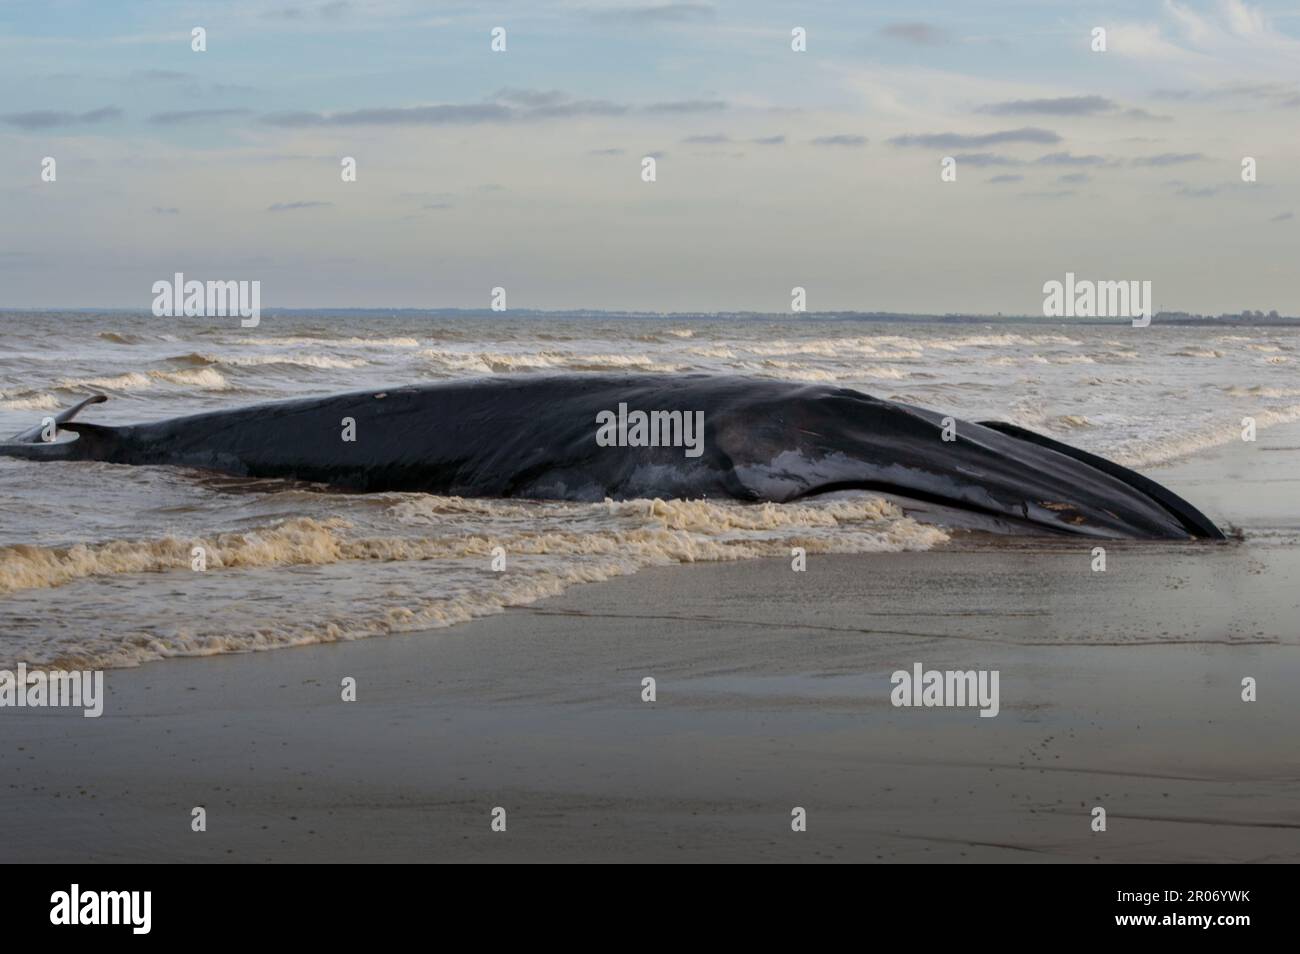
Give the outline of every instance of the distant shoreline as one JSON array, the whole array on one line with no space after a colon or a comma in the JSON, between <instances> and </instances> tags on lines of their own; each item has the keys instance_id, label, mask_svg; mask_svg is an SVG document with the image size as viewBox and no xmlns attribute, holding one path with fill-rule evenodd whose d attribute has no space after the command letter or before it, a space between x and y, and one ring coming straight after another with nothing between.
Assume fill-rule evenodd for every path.
<instances>
[{"instance_id":1,"label":"distant shoreline","mask_svg":"<svg viewBox=\"0 0 1300 954\"><path fill-rule=\"evenodd\" d=\"M1097 318L1052 318L1034 315L926 314L839 311L790 313L784 312L649 312L587 309L581 310L549 310L512 308L505 312L494 312L487 309L353 308L269 308L261 310L264 316L313 317L318 318L375 317L483 318L588 319L689 321L693 320L742 321L748 320L877 322L884 323L979 324L1129 326L1129 319ZM1200 316L1183 313L1155 313L1151 324L1215 327L1300 327L1300 317L1282 316L1272 317ZM0 308L0 315L118 314L153 318L148 310L132 308Z\"/></svg>"}]
</instances>

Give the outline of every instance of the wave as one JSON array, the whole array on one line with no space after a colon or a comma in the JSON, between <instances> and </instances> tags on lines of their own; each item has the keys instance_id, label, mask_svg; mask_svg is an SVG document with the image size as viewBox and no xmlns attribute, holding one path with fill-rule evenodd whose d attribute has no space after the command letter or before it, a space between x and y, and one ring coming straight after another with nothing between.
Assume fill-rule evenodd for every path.
<instances>
[{"instance_id":1,"label":"wave","mask_svg":"<svg viewBox=\"0 0 1300 954\"><path fill-rule=\"evenodd\" d=\"M1210 425L1199 431L1126 442L1110 455L1115 462L1134 468L1167 463L1190 455L1202 450L1240 440L1242 429L1239 416L1231 420ZM1253 410L1249 415L1255 419L1257 430L1300 420L1300 404L1281 408Z\"/></svg>"},{"instance_id":2,"label":"wave","mask_svg":"<svg viewBox=\"0 0 1300 954\"><path fill-rule=\"evenodd\" d=\"M422 343L418 338L406 336L378 337L374 338L350 337L336 337L325 335L268 336L264 337L250 336L241 336L230 339L233 344L257 346L343 346L396 349L419 348Z\"/></svg>"},{"instance_id":3,"label":"wave","mask_svg":"<svg viewBox=\"0 0 1300 954\"><path fill-rule=\"evenodd\" d=\"M344 533L354 525L343 518L295 518L244 532L44 547L22 544L0 548L0 592L57 587L83 578L191 569L194 547L202 547L207 571L229 568L319 565L351 560L417 560L485 556L498 544L515 553L561 555L603 553L641 548L652 562L687 562L773 555L769 531L789 531L810 548L840 552L925 548L947 538L940 530L915 524L888 501L874 498L822 502L814 505L786 504L743 505L681 500L638 500L600 504L532 505L558 508L555 516L615 518L611 527L514 532L506 535L388 536L350 536ZM536 515L526 504L490 501L474 504L461 499L430 496L393 505L391 515L402 523L435 523L449 513ZM847 535L819 536L817 530L847 531ZM756 536L735 538L733 531L748 531Z\"/></svg>"},{"instance_id":4,"label":"wave","mask_svg":"<svg viewBox=\"0 0 1300 954\"><path fill-rule=\"evenodd\" d=\"M236 356L218 355L207 353L191 352L166 359L170 361L205 366L214 365L239 368L284 365L327 370L355 369L370 364L366 358L339 358L326 355L266 355Z\"/></svg>"},{"instance_id":5,"label":"wave","mask_svg":"<svg viewBox=\"0 0 1300 954\"><path fill-rule=\"evenodd\" d=\"M46 393L36 395L31 397L0 400L0 407L9 410L56 410L62 407L63 403L54 395Z\"/></svg>"},{"instance_id":6,"label":"wave","mask_svg":"<svg viewBox=\"0 0 1300 954\"><path fill-rule=\"evenodd\" d=\"M652 372L671 372L685 369L685 365L666 363L649 356L634 356L610 353L580 353L545 351L528 353L468 352L424 349L417 354L450 370L465 373L508 373L526 371L575 372L625 370Z\"/></svg>"},{"instance_id":7,"label":"wave","mask_svg":"<svg viewBox=\"0 0 1300 954\"><path fill-rule=\"evenodd\" d=\"M145 372L128 372L113 376L70 379L61 379L55 386L62 390L81 391L89 389L117 391L147 390L156 386L159 381L207 390L229 390L231 386L227 379L213 368L174 371L152 370Z\"/></svg>"},{"instance_id":8,"label":"wave","mask_svg":"<svg viewBox=\"0 0 1300 954\"><path fill-rule=\"evenodd\" d=\"M417 531L414 535L368 534L343 518L297 517L247 531L145 540L120 540L66 547L11 546L0 549L0 592L51 588L90 578L166 572L190 573L194 546L206 550L206 574L280 567L323 566L351 561L393 562L448 561L447 565L488 567L495 547L504 547L510 562L510 573L470 573L458 586L401 588L385 575L383 600L351 601L313 614L307 599L290 613L270 614L242 629L233 626L220 610L134 636L76 629L66 639L38 639L19 652L28 664L51 666L132 666L156 658L268 649L309 643L354 639L447 626L561 593L575 583L599 582L649 566L790 556L790 547L801 546L809 553L886 552L927 549L949 539L942 530L914 523L889 502L868 495L810 503L749 505L695 500L639 500L593 504L558 504L403 495L386 511L398 528ZM497 517L495 525L463 530L456 517ZM293 577L299 593L308 578Z\"/></svg>"}]
</instances>

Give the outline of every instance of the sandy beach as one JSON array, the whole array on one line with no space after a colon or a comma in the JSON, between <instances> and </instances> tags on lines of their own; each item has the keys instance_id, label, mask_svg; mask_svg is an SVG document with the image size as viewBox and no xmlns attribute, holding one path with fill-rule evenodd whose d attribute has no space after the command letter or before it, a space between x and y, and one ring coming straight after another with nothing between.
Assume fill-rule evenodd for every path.
<instances>
[{"instance_id":1,"label":"sandy beach","mask_svg":"<svg viewBox=\"0 0 1300 954\"><path fill-rule=\"evenodd\" d=\"M478 621L416 635L156 663L106 673L107 707L99 720L56 709L4 711L1 857L6 861L670 861L1275 862L1300 860L1300 750L1296 746L1300 565L1293 502L1300 497L1300 426L1286 425L1151 472L1245 539L1225 545L1118 544L1107 547L1107 572L1092 572L1091 542L1018 542L966 536L931 552L811 556L804 574L777 560L653 568ZM919 663L938 669L998 669L1002 711L989 719L970 709L893 708L889 674ZM1258 679L1258 702L1241 701L1243 677ZM207 831L191 832L192 807L207 809ZM357 702L340 701L343 678L356 678ZM1093 807L1107 809L1107 831L1090 830ZM791 831L793 808L807 810L807 831ZM640 700L645 676L656 679L657 701ZM506 831L490 830L493 808L506 809Z\"/></svg>"}]
</instances>

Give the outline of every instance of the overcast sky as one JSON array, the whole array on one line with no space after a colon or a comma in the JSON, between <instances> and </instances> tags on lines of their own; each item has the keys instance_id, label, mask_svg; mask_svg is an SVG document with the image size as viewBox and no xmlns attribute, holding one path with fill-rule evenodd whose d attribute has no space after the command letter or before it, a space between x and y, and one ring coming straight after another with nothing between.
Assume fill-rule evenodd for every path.
<instances>
[{"instance_id":1,"label":"overcast sky","mask_svg":"<svg viewBox=\"0 0 1300 954\"><path fill-rule=\"evenodd\" d=\"M792 286L806 287L809 310L1040 313L1043 282L1064 277L1151 280L1157 310L1300 312L1300 7L1292 0L1271 3L1008 0L664 3L341 0L327 2L0 1L0 307L150 307L152 283L182 270L187 278L261 280L263 307L487 307L492 287L505 286L511 308L788 311ZM341 181L341 157L357 159L358 181ZM206 28L208 52L191 51L192 27ZM57 159L57 182L40 181L43 157ZM657 182L641 181L641 160L656 156ZM940 181L942 157L956 158L957 181ZM1241 181L1244 156L1257 159L1258 182ZM807 29L807 52L791 51L792 28ZM507 51L490 51L492 28L505 27ZM1090 50L1096 26L1107 28L1107 52Z\"/></svg>"}]
</instances>

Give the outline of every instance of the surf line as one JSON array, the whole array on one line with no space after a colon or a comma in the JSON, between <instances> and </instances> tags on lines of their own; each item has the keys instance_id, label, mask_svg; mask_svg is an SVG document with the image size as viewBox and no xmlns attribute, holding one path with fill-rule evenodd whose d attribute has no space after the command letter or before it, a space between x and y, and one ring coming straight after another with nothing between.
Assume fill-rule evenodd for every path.
<instances>
[{"instance_id":1,"label":"surf line","mask_svg":"<svg viewBox=\"0 0 1300 954\"><path fill-rule=\"evenodd\" d=\"M682 447L687 458L697 458L703 453L704 411L629 410L627 402L619 402L617 413L611 410L601 410L596 415L596 444L602 447Z\"/></svg>"}]
</instances>

